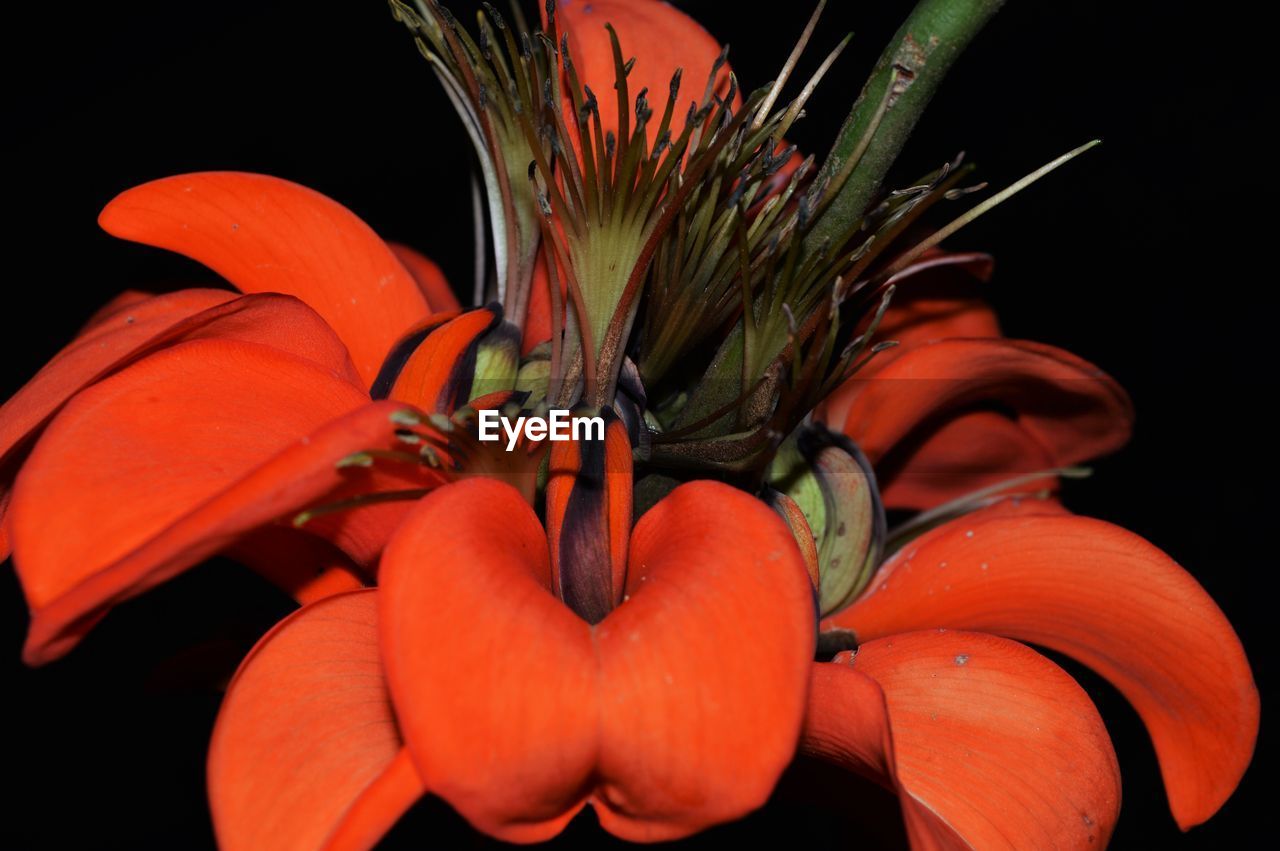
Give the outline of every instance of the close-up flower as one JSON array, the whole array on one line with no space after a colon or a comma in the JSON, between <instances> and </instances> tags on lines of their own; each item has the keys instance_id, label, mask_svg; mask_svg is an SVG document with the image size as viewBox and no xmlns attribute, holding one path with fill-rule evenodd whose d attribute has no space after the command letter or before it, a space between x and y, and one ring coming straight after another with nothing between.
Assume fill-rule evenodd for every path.
<instances>
[{"instance_id":1,"label":"close-up flower","mask_svg":"<svg viewBox=\"0 0 1280 851\"><path fill-rule=\"evenodd\" d=\"M954 150L967 143L964 123L929 124L927 109L951 68L1002 46L982 36L1003 0L925 0L892 8L895 28L863 84L847 66L846 10L815 8L737 21L761 55L730 51L708 16L658 0L563 0L451 10L433 0L388 2L371 52L413 60L389 99L408 111L435 86L420 136L402 139L371 121L347 131L391 159L421 158L465 179L413 188L426 235L388 240L336 193L225 159L108 173L96 223L131 270L167 268L168 281L110 297L35 372L21 375L0 411L0 555L10 560L26 613L11 652L36 673L65 669L86 652L100 671L119 629L137 630L168 655L144 688L176 679L217 706L193 729L203 761L205 835L98 836L101 845L308 850L451 843L701 842L763 819L838 847L1085 848L1108 845L1132 794L1127 755L1146 747L1139 800L1163 796L1162 826L1191 837L1231 801L1253 758L1262 720L1255 657L1199 578L1148 537L1077 507L1125 504L1107 456L1125 458L1141 408L1105 368L1055 345L1022 338L1034 310L1005 325L992 304L996 265L968 229L1018 215L1025 191L1093 196L1088 110L1072 120L1070 147L1021 152L1031 164L1006 181ZM1089 252L1045 226L1016 230L1028 253ZM1181 484L1208 492L1209 448L1179 447ZM345 75L342 49L310 43L312 61ZM914 172L899 155L922 138L936 164ZM288 85L255 77L252 97L288 99ZM937 99L964 103L996 96L949 85ZM20 844L62 848L55 831L27 833ZM1047 306L1074 299L1026 279ZM154 818L145 799L125 822Z\"/></svg>"}]
</instances>

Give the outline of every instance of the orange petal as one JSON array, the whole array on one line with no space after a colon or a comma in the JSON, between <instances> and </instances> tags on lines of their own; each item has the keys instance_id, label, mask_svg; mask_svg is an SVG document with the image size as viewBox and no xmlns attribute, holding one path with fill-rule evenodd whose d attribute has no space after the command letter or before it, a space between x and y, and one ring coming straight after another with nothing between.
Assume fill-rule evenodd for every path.
<instances>
[{"instance_id":1,"label":"orange petal","mask_svg":"<svg viewBox=\"0 0 1280 851\"><path fill-rule=\"evenodd\" d=\"M764 804L794 753L804 712L808 672L814 654L816 605L806 566L788 527L766 504L743 492L717 482L699 481L680 486L643 516L632 533L625 602L596 628L596 640L603 666L601 784L594 801L602 826L624 839L649 842L680 838L725 821L739 818Z\"/></svg>"},{"instance_id":2,"label":"orange petal","mask_svg":"<svg viewBox=\"0 0 1280 851\"><path fill-rule=\"evenodd\" d=\"M553 332L550 286L545 251L539 250L531 279L528 310L522 335L521 356L526 355L541 343L551 339ZM567 283L560 279L559 284L561 291L560 305L563 313L564 307L568 302ZM555 327L563 327L564 318L562 314L559 324Z\"/></svg>"},{"instance_id":3,"label":"orange petal","mask_svg":"<svg viewBox=\"0 0 1280 851\"><path fill-rule=\"evenodd\" d=\"M983 407L1010 411L1015 422L1051 453L1056 465L1068 465L1113 451L1129 438L1133 414L1128 396L1111 378L1092 365L1060 349L1030 342L999 339L951 339L920 345L904 352L870 379L860 380L845 417L843 429L877 465L915 430L933 428L950 417Z\"/></svg>"},{"instance_id":4,"label":"orange petal","mask_svg":"<svg viewBox=\"0 0 1280 851\"><path fill-rule=\"evenodd\" d=\"M602 412L607 422L604 440L551 441L546 492L546 514L554 592L572 608L592 623L599 623L623 598L627 559L627 546L632 518L632 466L631 447L625 424L608 409ZM600 571L600 564L611 564L610 571Z\"/></svg>"},{"instance_id":5,"label":"orange petal","mask_svg":"<svg viewBox=\"0 0 1280 851\"><path fill-rule=\"evenodd\" d=\"M671 80L677 68L683 68L683 78L670 129L674 139L682 132L689 103L700 103L713 67L723 48L700 24L670 4L659 0L558 0L556 18L559 30L568 34L570 55L580 82L590 87L597 97L602 129L617 131L619 114L615 86L615 65L611 41L604 25L611 24L617 33L624 61L633 57L637 60L627 80L631 111L636 96L645 88L655 116L647 128L649 144L653 143L661 115L666 108ZM727 63L717 74L716 91L722 94L730 73ZM573 117L571 106L566 114Z\"/></svg>"},{"instance_id":6,"label":"orange petal","mask_svg":"<svg viewBox=\"0 0 1280 851\"><path fill-rule=\"evenodd\" d=\"M243 662L224 699L210 745L208 780L211 809L219 847L227 850L272 848L287 851L370 849L425 790L403 748L388 695L378 651L376 593L370 590L336 596L314 603L288 617L263 638Z\"/></svg>"},{"instance_id":7,"label":"orange petal","mask_svg":"<svg viewBox=\"0 0 1280 851\"><path fill-rule=\"evenodd\" d=\"M984 338L1001 336L996 314L982 298L981 286L990 276L993 266L991 256L978 253L952 253L934 249L890 278L897 289L874 336L877 342L895 341L898 346L880 352L851 379L831 394L819 408L817 415L827 423L838 425L845 422L850 406L868 381L905 352L918 345L950 338Z\"/></svg>"},{"instance_id":8,"label":"orange petal","mask_svg":"<svg viewBox=\"0 0 1280 851\"><path fill-rule=\"evenodd\" d=\"M33 617L24 657L34 665L65 653L105 609L156 584L229 545L244 532L313 503L346 480L334 462L355 451L382 446L394 440L389 415L398 407L391 403L369 404L362 390L314 363L259 344L198 339L157 353L79 394L49 425L16 482L10 524L16 564Z\"/></svg>"},{"instance_id":9,"label":"orange petal","mask_svg":"<svg viewBox=\"0 0 1280 851\"><path fill-rule=\"evenodd\" d=\"M473 477L445 487L420 500L387 546L380 571L380 637L397 718L421 777L479 830L508 841L535 841L555 836L585 803L598 750L598 674L590 627L551 594L546 538L533 511L515 489L494 480Z\"/></svg>"},{"instance_id":10,"label":"orange petal","mask_svg":"<svg viewBox=\"0 0 1280 851\"><path fill-rule=\"evenodd\" d=\"M114 297L100 308L87 320L77 336L86 336L96 328L122 311L157 297L157 294L138 290L125 290ZM228 298L232 297L229 293L224 293Z\"/></svg>"},{"instance_id":11,"label":"orange petal","mask_svg":"<svg viewBox=\"0 0 1280 851\"><path fill-rule=\"evenodd\" d=\"M461 313L455 317L434 317L409 333L396 343L373 384L372 395L376 398L391 398L406 402L429 412L450 413L466 403L471 396L476 362L475 353L481 337L500 322L499 312L490 308L481 308Z\"/></svg>"},{"instance_id":12,"label":"orange petal","mask_svg":"<svg viewBox=\"0 0 1280 851\"><path fill-rule=\"evenodd\" d=\"M809 707L801 750L879 780L898 791L912 848L1079 848L1105 845L1120 810L1120 776L1114 753L1101 720L1085 692L1061 669L1022 644L979 633L933 631L909 633L863 644L855 655L841 654L834 663L813 665Z\"/></svg>"},{"instance_id":13,"label":"orange petal","mask_svg":"<svg viewBox=\"0 0 1280 851\"><path fill-rule=\"evenodd\" d=\"M71 396L141 351L164 333L188 318L237 298L233 292L208 289L189 289L133 303L131 309L122 311L118 307L109 315L99 317L0 408L0 459L39 426Z\"/></svg>"},{"instance_id":14,"label":"orange petal","mask_svg":"<svg viewBox=\"0 0 1280 851\"><path fill-rule=\"evenodd\" d=\"M182 341L209 338L265 343L311 360L355 382L359 380L342 343L314 311L292 297L266 294L238 297L229 292L214 290L188 290L134 302L100 316L0 409L0 530L4 530L4 520L11 484L34 437L54 413L70 398L86 387L147 354ZM7 533L0 531L0 554L7 555Z\"/></svg>"},{"instance_id":15,"label":"orange petal","mask_svg":"<svg viewBox=\"0 0 1280 851\"><path fill-rule=\"evenodd\" d=\"M995 313L982 298L981 286L990 278L993 266L992 257L981 253L955 253L933 250L897 273L888 281L896 287L896 292L878 328L878 338L898 341L901 347L953 337L1000 337L1000 329Z\"/></svg>"},{"instance_id":16,"label":"orange petal","mask_svg":"<svg viewBox=\"0 0 1280 851\"><path fill-rule=\"evenodd\" d=\"M110 202L99 217L99 224L114 236L179 252L206 265L244 292L278 292L296 296L315 309L345 342L366 386L373 381L389 348L405 330L426 317L430 311L418 285L387 245L360 219L333 200L297 184L269 176L235 172L204 172L165 178L127 190Z\"/></svg>"},{"instance_id":17,"label":"orange petal","mask_svg":"<svg viewBox=\"0 0 1280 851\"><path fill-rule=\"evenodd\" d=\"M397 257L414 278L433 313L456 311L460 310L461 306L441 268L433 261L414 249L402 244L390 242L389 246Z\"/></svg>"},{"instance_id":18,"label":"orange petal","mask_svg":"<svg viewBox=\"0 0 1280 851\"><path fill-rule=\"evenodd\" d=\"M358 569L344 553L332 544L317 536L282 526L267 526L250 533L230 546L222 554L250 567L256 572L271 581L303 605L337 594L362 589L366 584Z\"/></svg>"},{"instance_id":19,"label":"orange petal","mask_svg":"<svg viewBox=\"0 0 1280 851\"><path fill-rule=\"evenodd\" d=\"M1135 535L1099 520L1070 516L977 517L956 520L923 536L889 561L873 581L871 593L832 620L866 640L910 630L937 627L983 630L1045 646L1076 658L1110 680L1138 710L1154 740L1175 819L1184 829L1207 820L1232 793L1251 758L1259 722L1258 696L1242 646L1224 615L1194 579L1162 552Z\"/></svg>"},{"instance_id":20,"label":"orange petal","mask_svg":"<svg viewBox=\"0 0 1280 851\"><path fill-rule=\"evenodd\" d=\"M1000 413L979 410L958 415L933 430L910 436L896 447L877 467L877 477L886 508L924 510L986 487L994 486L1018 476L1053 468L1058 460L1018 423ZM1050 476L1034 482L1023 483L1018 489L1024 492L1058 487L1056 477Z\"/></svg>"},{"instance_id":21,"label":"orange petal","mask_svg":"<svg viewBox=\"0 0 1280 851\"><path fill-rule=\"evenodd\" d=\"M590 798L607 830L632 841L675 838L744 814L763 803L795 749L815 635L812 591L803 562L783 522L751 496L717 483L696 483L677 489L640 521L631 540L629 598L593 629L552 596L546 543L537 518L516 490L493 480L468 479L424 497L390 542L382 562L381 636L396 713L421 776L477 828L505 840L535 841L555 835Z\"/></svg>"}]
</instances>

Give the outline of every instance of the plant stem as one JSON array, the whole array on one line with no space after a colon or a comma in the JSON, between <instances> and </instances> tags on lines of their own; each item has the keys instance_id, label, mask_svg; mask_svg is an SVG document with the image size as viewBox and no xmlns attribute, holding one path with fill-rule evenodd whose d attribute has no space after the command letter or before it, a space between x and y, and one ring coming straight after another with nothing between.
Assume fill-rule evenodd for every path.
<instances>
[{"instance_id":1,"label":"plant stem","mask_svg":"<svg viewBox=\"0 0 1280 851\"><path fill-rule=\"evenodd\" d=\"M847 157L855 151L871 124L897 69L899 94L890 96L890 108L885 112L871 140L846 180L806 237L805 248L810 251L826 240L836 239L859 222L876 195L884 179L937 88L960 53L1002 5L1005 0L920 0L885 49L844 123L831 152L818 177L819 181L834 177Z\"/></svg>"},{"instance_id":2,"label":"plant stem","mask_svg":"<svg viewBox=\"0 0 1280 851\"><path fill-rule=\"evenodd\" d=\"M824 207L802 245L807 253L854 230L874 199L886 175L937 88L960 53L1003 4L1005 0L920 0L884 51L844 123L832 151L818 175L818 182L839 177L843 163L863 145L855 166L844 176L842 185L828 188L835 195ZM676 425L686 425L714 411L742 392L743 326L740 320L722 345ZM733 420L726 417L705 433L723 432ZM757 361L768 363L778 351L756 352ZM895 85L898 91L886 98L886 87Z\"/></svg>"}]
</instances>

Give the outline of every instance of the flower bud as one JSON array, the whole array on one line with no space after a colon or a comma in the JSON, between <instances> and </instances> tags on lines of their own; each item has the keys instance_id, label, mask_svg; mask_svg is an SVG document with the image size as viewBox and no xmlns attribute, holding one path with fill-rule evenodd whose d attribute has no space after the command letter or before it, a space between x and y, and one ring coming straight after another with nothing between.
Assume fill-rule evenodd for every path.
<instances>
[{"instance_id":1,"label":"flower bud","mask_svg":"<svg viewBox=\"0 0 1280 851\"><path fill-rule=\"evenodd\" d=\"M851 441L820 426L804 426L779 452L768 472L769 483L784 499L773 499L774 507L788 521L804 552L810 544L801 538L807 531L817 552L819 604L824 617L849 605L866 586L882 555L886 533L885 515L871 465ZM789 502L800 510L809 529L796 522Z\"/></svg>"}]
</instances>

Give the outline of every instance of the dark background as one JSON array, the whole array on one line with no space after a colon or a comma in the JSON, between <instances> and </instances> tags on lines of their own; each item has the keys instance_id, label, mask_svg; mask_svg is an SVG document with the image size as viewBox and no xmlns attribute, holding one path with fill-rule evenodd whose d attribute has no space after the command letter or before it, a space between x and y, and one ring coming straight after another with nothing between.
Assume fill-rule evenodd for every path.
<instances>
[{"instance_id":1,"label":"dark background","mask_svg":"<svg viewBox=\"0 0 1280 851\"><path fill-rule=\"evenodd\" d=\"M1264 45L1248 34L1243 5L1012 0L955 68L904 154L899 175L907 181L964 148L992 184L1003 185L1093 136L1106 143L951 240L951 247L993 251L998 270L990 292L1009 334L1063 346L1106 368L1132 392L1140 416L1134 442L1068 493L1072 508L1117 522L1155 542L1196 575L1237 625L1267 704L1276 672L1267 641L1273 531L1270 324L1274 277L1268 265L1272 162L1264 161ZM95 308L124 287L165 288L210 280L209 273L184 260L110 239L95 228L96 212L117 192L145 180L184 171L227 168L267 172L308 184L351 207L385 237L411 243L440 260L454 281L469 287L470 234L466 137L424 62L381 2L314 4L232 0L200 4L168 1L77 5L39 4L6 11L6 181L6 299L0 315L0 392L6 398L63 345ZM27 618L17 582L6 568L0 583L5 704L12 713L3 763L7 784L0 847L204 847L212 843L203 794L203 753L218 698L203 682L225 671L289 604L233 564L213 563L118 609L69 658L37 671L17 661ZM1257 845L1273 730L1264 723L1258 757L1238 792L1214 821L1183 836L1167 813L1153 752L1134 712L1104 682L1072 666L1096 698L1115 740L1125 779L1125 802L1113 846L1189 848ZM792 136L803 149L823 153L869 67L910 3L833 3L805 69L850 29L858 35ZM749 88L771 79L811 9L808 3L737 4L681 3L733 48L734 67ZM754 821L751 835L853 847L857 841L803 809Z\"/></svg>"}]
</instances>

